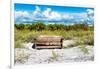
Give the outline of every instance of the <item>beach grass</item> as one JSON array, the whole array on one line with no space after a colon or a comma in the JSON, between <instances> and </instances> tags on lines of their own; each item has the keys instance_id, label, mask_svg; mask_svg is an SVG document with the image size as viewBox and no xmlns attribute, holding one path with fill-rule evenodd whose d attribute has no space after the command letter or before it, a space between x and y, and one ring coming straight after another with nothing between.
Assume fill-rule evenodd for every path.
<instances>
[{"instance_id":1,"label":"beach grass","mask_svg":"<svg viewBox=\"0 0 100 69\"><path fill-rule=\"evenodd\" d=\"M52 35L61 36L65 39L63 40L74 40L75 38L77 45L93 45L94 43L94 32L90 30L86 31L81 30L77 31L73 30L68 31L62 30L56 30L52 31L48 30L38 31L32 30L32 31L24 29L25 30L21 30L15 29L15 48L16 48L20 47L18 48L22 47L21 44L21 43L28 42L34 42L34 39L38 37L40 35Z\"/></svg>"}]
</instances>

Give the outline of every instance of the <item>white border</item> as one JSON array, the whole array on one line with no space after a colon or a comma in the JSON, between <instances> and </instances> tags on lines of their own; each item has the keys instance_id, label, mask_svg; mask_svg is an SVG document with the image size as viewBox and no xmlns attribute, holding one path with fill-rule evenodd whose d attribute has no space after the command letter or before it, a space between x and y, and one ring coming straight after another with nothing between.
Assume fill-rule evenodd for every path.
<instances>
[{"instance_id":1,"label":"white border","mask_svg":"<svg viewBox=\"0 0 100 69\"><path fill-rule=\"evenodd\" d=\"M95 0L14 0L14 3L24 3L35 4L39 4L52 5L59 5L62 6L60 5L65 6L74 6L87 7L95 7Z\"/></svg>"},{"instance_id":2,"label":"white border","mask_svg":"<svg viewBox=\"0 0 100 69\"><path fill-rule=\"evenodd\" d=\"M14 2L12 0L10 5L11 7L11 15L10 19L11 23L11 28L10 26L11 31L10 35L11 39L11 49L10 47L11 51L11 60L10 67L13 68L14 66Z\"/></svg>"},{"instance_id":3,"label":"white border","mask_svg":"<svg viewBox=\"0 0 100 69\"><path fill-rule=\"evenodd\" d=\"M76 67L79 68L79 65L83 67L84 67L84 65L88 67L88 65L91 66L89 65L94 65L94 62L93 62L89 64L87 62L75 63L77 62L73 63L64 63L63 66L62 63L57 63L57 65L55 64L43 64L39 65L41 64L37 65L24 65L20 66L22 65L18 66L14 66L14 3L19 3L32 4L47 5L55 5L66 6L70 6L85 7L93 7L91 8L95 7L95 2L94 1L92 2L84 0L76 0L78 1L72 0L52 0L54 1L50 0L15 0L11 2L11 68L14 69L23 69L21 68L27 69L36 68L41 69L42 66L44 69L48 69L47 68L50 67L49 69L54 69L57 68L59 69L63 68L58 66L62 65L63 67L66 67L67 64L67 68L72 68Z\"/></svg>"}]
</instances>

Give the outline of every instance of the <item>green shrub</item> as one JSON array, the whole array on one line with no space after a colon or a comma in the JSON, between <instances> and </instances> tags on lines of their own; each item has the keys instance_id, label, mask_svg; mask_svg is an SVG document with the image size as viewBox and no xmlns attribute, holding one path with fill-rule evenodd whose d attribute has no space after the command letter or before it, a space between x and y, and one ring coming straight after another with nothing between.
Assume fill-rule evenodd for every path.
<instances>
[{"instance_id":1,"label":"green shrub","mask_svg":"<svg viewBox=\"0 0 100 69\"><path fill-rule=\"evenodd\" d=\"M43 23L39 22L38 23L32 24L34 30L41 31L45 29L46 27L47 26Z\"/></svg>"},{"instance_id":2,"label":"green shrub","mask_svg":"<svg viewBox=\"0 0 100 69\"><path fill-rule=\"evenodd\" d=\"M50 31L59 30L65 30L66 31L75 30L73 31L78 30L82 30L86 31L89 30L93 30L94 28L94 26L88 26L88 25L83 23L81 24L68 25L60 24L55 24L57 23L53 24L49 24L47 25L42 22L35 22L37 23L29 24L15 24L15 28L21 30L25 29L32 30L40 31L45 30L52 30Z\"/></svg>"},{"instance_id":3,"label":"green shrub","mask_svg":"<svg viewBox=\"0 0 100 69\"><path fill-rule=\"evenodd\" d=\"M20 29L18 30L22 30L26 27L25 26L24 24L15 24L15 28Z\"/></svg>"}]
</instances>

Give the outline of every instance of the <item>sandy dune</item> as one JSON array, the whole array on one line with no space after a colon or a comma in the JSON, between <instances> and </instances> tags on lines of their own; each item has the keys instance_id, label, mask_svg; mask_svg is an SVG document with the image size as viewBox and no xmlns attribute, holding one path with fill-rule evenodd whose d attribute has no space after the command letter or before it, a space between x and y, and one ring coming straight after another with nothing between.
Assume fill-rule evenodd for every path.
<instances>
[{"instance_id":1,"label":"sandy dune","mask_svg":"<svg viewBox=\"0 0 100 69\"><path fill-rule=\"evenodd\" d=\"M79 49L80 46L69 48L63 49L45 49L37 50L32 48L33 43L27 43L23 45L26 47L24 48L16 48L15 51L15 62L17 65L22 64L33 64L48 63L56 63L60 62L58 63L69 62L76 62L89 61L93 61L94 60L93 47L94 46L88 46L87 44L86 48L87 48L89 53L87 54L86 54L80 50L80 47ZM74 41L72 40L69 41L67 40L63 42L63 45L68 45L74 43Z\"/></svg>"}]
</instances>

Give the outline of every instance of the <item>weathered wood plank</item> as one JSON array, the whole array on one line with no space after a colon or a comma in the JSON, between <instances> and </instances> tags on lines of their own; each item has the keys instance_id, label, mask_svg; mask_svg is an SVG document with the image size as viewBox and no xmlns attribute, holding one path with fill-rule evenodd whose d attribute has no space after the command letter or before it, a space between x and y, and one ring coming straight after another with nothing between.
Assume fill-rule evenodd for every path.
<instances>
[{"instance_id":1,"label":"weathered wood plank","mask_svg":"<svg viewBox=\"0 0 100 69\"><path fill-rule=\"evenodd\" d=\"M39 49L44 48L62 48L62 44L63 38L60 36L38 36L40 37L36 38L36 42L35 42L36 44L36 48L41 48Z\"/></svg>"},{"instance_id":2,"label":"weathered wood plank","mask_svg":"<svg viewBox=\"0 0 100 69\"><path fill-rule=\"evenodd\" d=\"M38 48L42 49L43 47L43 49L54 48L61 48L61 46L36 46L37 50Z\"/></svg>"},{"instance_id":3,"label":"weathered wood plank","mask_svg":"<svg viewBox=\"0 0 100 69\"><path fill-rule=\"evenodd\" d=\"M40 41L45 42L43 41L50 42L48 41L52 42L55 41L60 42L62 40L60 39L64 39L62 37L58 36L40 36L37 38L36 39L37 42L42 42Z\"/></svg>"},{"instance_id":4,"label":"weathered wood plank","mask_svg":"<svg viewBox=\"0 0 100 69\"><path fill-rule=\"evenodd\" d=\"M61 43L56 43L52 42L54 43L36 43L37 46L45 46L46 45L47 46L52 45L56 46L58 46L56 45L61 46Z\"/></svg>"}]
</instances>

